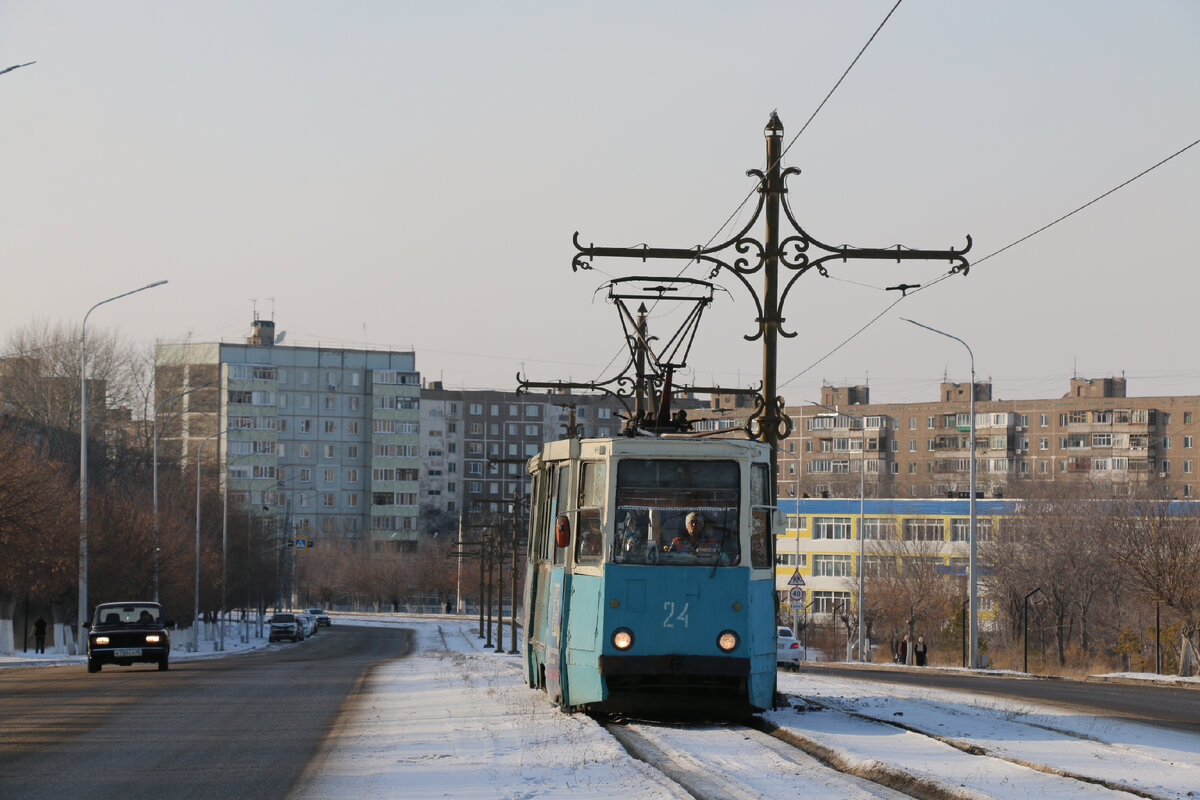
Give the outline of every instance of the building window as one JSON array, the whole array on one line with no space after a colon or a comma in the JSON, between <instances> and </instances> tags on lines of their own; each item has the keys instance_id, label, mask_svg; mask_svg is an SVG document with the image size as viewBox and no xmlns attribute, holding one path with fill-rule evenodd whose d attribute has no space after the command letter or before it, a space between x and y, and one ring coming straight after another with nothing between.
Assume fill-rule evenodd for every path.
<instances>
[{"instance_id":1,"label":"building window","mask_svg":"<svg viewBox=\"0 0 1200 800\"><path fill-rule=\"evenodd\" d=\"M941 541L945 539L945 526L943 520L932 518L908 518L903 520L903 539L909 541Z\"/></svg>"},{"instance_id":2,"label":"building window","mask_svg":"<svg viewBox=\"0 0 1200 800\"><path fill-rule=\"evenodd\" d=\"M1047 427L1049 423L1048 424L1049 415L1044 413L1040 415L1040 427Z\"/></svg>"},{"instance_id":3,"label":"building window","mask_svg":"<svg viewBox=\"0 0 1200 800\"><path fill-rule=\"evenodd\" d=\"M1193 436L1183 436L1183 447L1186 449L1191 449L1193 446Z\"/></svg>"},{"instance_id":4,"label":"building window","mask_svg":"<svg viewBox=\"0 0 1200 800\"><path fill-rule=\"evenodd\" d=\"M1040 437L1039 442L1039 449L1044 451L1049 449L1049 437Z\"/></svg>"},{"instance_id":5,"label":"building window","mask_svg":"<svg viewBox=\"0 0 1200 800\"><path fill-rule=\"evenodd\" d=\"M301 419L298 424L298 431L302 433L307 433L311 432L312 424L312 419Z\"/></svg>"},{"instance_id":6,"label":"building window","mask_svg":"<svg viewBox=\"0 0 1200 800\"><path fill-rule=\"evenodd\" d=\"M812 539L850 539L852 527L850 517L814 517Z\"/></svg>"},{"instance_id":7,"label":"building window","mask_svg":"<svg viewBox=\"0 0 1200 800\"><path fill-rule=\"evenodd\" d=\"M357 483L359 480L359 473L358 469L348 469L346 475L346 479L348 483Z\"/></svg>"},{"instance_id":8,"label":"building window","mask_svg":"<svg viewBox=\"0 0 1200 800\"><path fill-rule=\"evenodd\" d=\"M337 424L336 420L325 420L324 425L324 429L325 433L330 434L335 434L337 431Z\"/></svg>"},{"instance_id":9,"label":"building window","mask_svg":"<svg viewBox=\"0 0 1200 800\"><path fill-rule=\"evenodd\" d=\"M838 555L814 554L812 561L812 575L819 577L850 577L852 573L852 557L848 555Z\"/></svg>"},{"instance_id":10,"label":"building window","mask_svg":"<svg viewBox=\"0 0 1200 800\"><path fill-rule=\"evenodd\" d=\"M335 458L335 446L332 444L327 444L323 446L323 452L324 458L329 459Z\"/></svg>"},{"instance_id":11,"label":"building window","mask_svg":"<svg viewBox=\"0 0 1200 800\"><path fill-rule=\"evenodd\" d=\"M1163 449L1165 450L1171 448L1171 436L1164 436L1162 440L1163 442Z\"/></svg>"},{"instance_id":12,"label":"building window","mask_svg":"<svg viewBox=\"0 0 1200 800\"><path fill-rule=\"evenodd\" d=\"M525 410L525 416L529 418L538 418L540 415L540 407L535 405L526 405Z\"/></svg>"},{"instance_id":13,"label":"building window","mask_svg":"<svg viewBox=\"0 0 1200 800\"><path fill-rule=\"evenodd\" d=\"M347 398L347 405L349 411L360 411L360 398L355 396Z\"/></svg>"},{"instance_id":14,"label":"building window","mask_svg":"<svg viewBox=\"0 0 1200 800\"><path fill-rule=\"evenodd\" d=\"M302 458L307 458L311 457L311 446L308 444L299 444L299 456Z\"/></svg>"},{"instance_id":15,"label":"building window","mask_svg":"<svg viewBox=\"0 0 1200 800\"><path fill-rule=\"evenodd\" d=\"M357 459L359 456L359 448L356 444L347 446L346 454L347 458L352 459Z\"/></svg>"}]
</instances>

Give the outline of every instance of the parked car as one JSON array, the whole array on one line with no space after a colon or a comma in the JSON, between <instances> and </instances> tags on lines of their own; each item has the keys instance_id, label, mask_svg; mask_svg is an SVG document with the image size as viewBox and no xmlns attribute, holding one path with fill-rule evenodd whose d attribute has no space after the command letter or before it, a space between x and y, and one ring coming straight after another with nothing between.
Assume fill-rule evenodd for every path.
<instances>
[{"instance_id":1,"label":"parked car","mask_svg":"<svg viewBox=\"0 0 1200 800\"><path fill-rule=\"evenodd\" d=\"M277 612L269 619L269 633L268 638L269 642L281 641L285 639L289 639L294 642L301 641L304 637L303 624L295 613L287 612Z\"/></svg>"},{"instance_id":2,"label":"parked car","mask_svg":"<svg viewBox=\"0 0 1200 800\"><path fill-rule=\"evenodd\" d=\"M303 626L304 633L304 637L307 638L316 634L318 625L315 616L306 612L299 612L296 616L300 619Z\"/></svg>"},{"instance_id":3,"label":"parked car","mask_svg":"<svg viewBox=\"0 0 1200 800\"><path fill-rule=\"evenodd\" d=\"M316 618L318 625L327 627L331 625L331 617L323 608L308 608L307 613L311 614Z\"/></svg>"},{"instance_id":4,"label":"parked car","mask_svg":"<svg viewBox=\"0 0 1200 800\"><path fill-rule=\"evenodd\" d=\"M799 643L790 628L785 626L777 626L777 665L781 665L787 668L797 669L801 659L801 653Z\"/></svg>"},{"instance_id":5,"label":"parked car","mask_svg":"<svg viewBox=\"0 0 1200 800\"><path fill-rule=\"evenodd\" d=\"M89 673L99 672L104 664L130 665L137 662L158 664L158 670L167 670L169 665L170 634L166 627L174 622L164 620L162 609L158 603L143 601L99 604L95 609L87 637L87 669Z\"/></svg>"}]
</instances>

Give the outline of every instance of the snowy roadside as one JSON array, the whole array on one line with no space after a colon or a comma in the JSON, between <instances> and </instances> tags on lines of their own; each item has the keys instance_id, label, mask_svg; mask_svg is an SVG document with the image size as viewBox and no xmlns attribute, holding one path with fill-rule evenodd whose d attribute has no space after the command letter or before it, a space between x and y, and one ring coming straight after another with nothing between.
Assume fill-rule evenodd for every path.
<instances>
[{"instance_id":1,"label":"snowy roadside","mask_svg":"<svg viewBox=\"0 0 1200 800\"><path fill-rule=\"evenodd\" d=\"M327 741L325 751L290 796L290 800L370 800L374 798L528 798L570 796L575 800L635 797L650 800L690 797L645 765L631 758L608 733L587 716L563 714L549 704L544 694L526 688L517 657L484 649L476 620L412 618L403 623L417 634L413 654L377 668ZM388 624L380 619L367 624Z\"/></svg>"}]
</instances>

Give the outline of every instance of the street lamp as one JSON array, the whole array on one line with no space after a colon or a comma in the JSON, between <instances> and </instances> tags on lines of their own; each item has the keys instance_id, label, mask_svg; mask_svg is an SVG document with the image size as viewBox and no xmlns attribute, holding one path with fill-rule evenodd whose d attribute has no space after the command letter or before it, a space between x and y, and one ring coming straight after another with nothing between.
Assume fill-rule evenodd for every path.
<instances>
[{"instance_id":1,"label":"street lamp","mask_svg":"<svg viewBox=\"0 0 1200 800\"><path fill-rule=\"evenodd\" d=\"M159 590L160 586L159 575L159 529L158 474L158 414L163 405L170 401L191 393L205 387L211 386L215 382L209 382L169 396L158 403L155 408L153 416L153 432L152 436L153 464L152 470L154 553L154 601L159 603Z\"/></svg>"},{"instance_id":2,"label":"street lamp","mask_svg":"<svg viewBox=\"0 0 1200 800\"><path fill-rule=\"evenodd\" d=\"M976 503L976 450L975 389L976 379L973 353L965 341L958 337L907 318L900 318L917 326L959 342L965 347L969 355L971 377L969 407L970 464L969 469L969 535L970 545L969 568L970 642L971 668L978 667L978 613L977 568Z\"/></svg>"},{"instance_id":3,"label":"street lamp","mask_svg":"<svg viewBox=\"0 0 1200 800\"><path fill-rule=\"evenodd\" d=\"M866 432L865 417L851 414L813 401L806 402L852 420L858 420L862 438L860 452L860 500L858 530L860 546L857 570L858 582L858 639L859 661L866 663L864 617L865 592L865 491Z\"/></svg>"},{"instance_id":4,"label":"street lamp","mask_svg":"<svg viewBox=\"0 0 1200 800\"><path fill-rule=\"evenodd\" d=\"M80 531L78 628L78 644L81 653L85 651L86 643L85 622L87 618L87 572L88 526L87 504L88 496L87 419L86 352L86 326L88 318L93 311L100 306L129 295L165 284L167 280L162 280L109 298L92 305L85 315L81 326L80 349L81 366L80 373L81 395L80 424Z\"/></svg>"}]
</instances>

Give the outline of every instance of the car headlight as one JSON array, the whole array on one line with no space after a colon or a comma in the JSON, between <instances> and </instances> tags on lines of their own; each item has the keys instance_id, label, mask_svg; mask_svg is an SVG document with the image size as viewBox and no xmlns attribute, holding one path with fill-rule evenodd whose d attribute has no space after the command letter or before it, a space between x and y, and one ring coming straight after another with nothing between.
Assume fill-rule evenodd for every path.
<instances>
[{"instance_id":1,"label":"car headlight","mask_svg":"<svg viewBox=\"0 0 1200 800\"><path fill-rule=\"evenodd\" d=\"M739 639L736 633L727 629L718 635L717 641L718 647L725 652L729 652L735 649L738 645Z\"/></svg>"},{"instance_id":2,"label":"car headlight","mask_svg":"<svg viewBox=\"0 0 1200 800\"><path fill-rule=\"evenodd\" d=\"M100 645L107 645L110 641L109 637L105 636L97 636L94 640L95 644Z\"/></svg>"},{"instance_id":3,"label":"car headlight","mask_svg":"<svg viewBox=\"0 0 1200 800\"><path fill-rule=\"evenodd\" d=\"M161 639L160 635L154 634L148 634L146 637L146 642L151 643L159 643Z\"/></svg>"},{"instance_id":4,"label":"car headlight","mask_svg":"<svg viewBox=\"0 0 1200 800\"><path fill-rule=\"evenodd\" d=\"M632 646L634 638L632 631L625 628L620 628L613 632L611 640L614 646L619 650L623 651L628 649Z\"/></svg>"}]
</instances>

